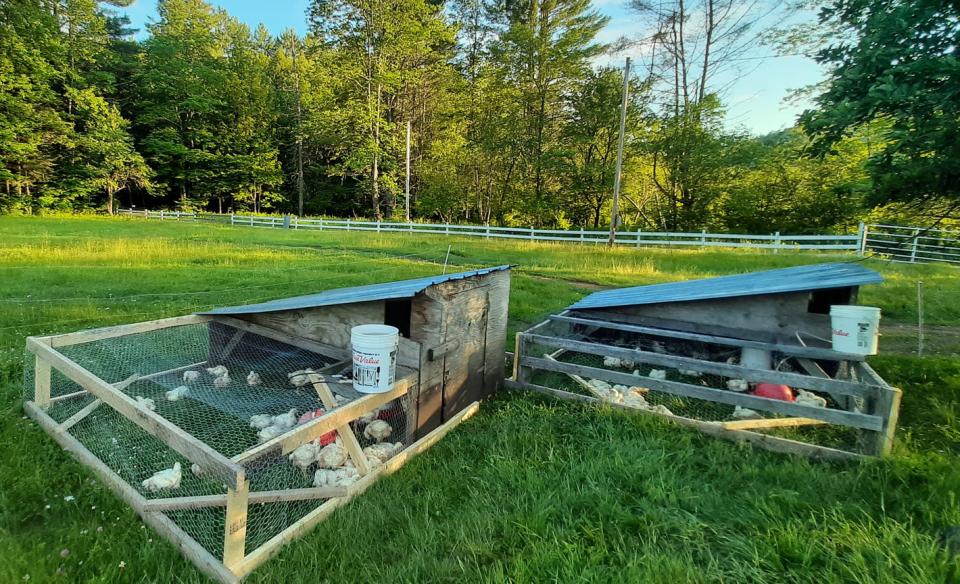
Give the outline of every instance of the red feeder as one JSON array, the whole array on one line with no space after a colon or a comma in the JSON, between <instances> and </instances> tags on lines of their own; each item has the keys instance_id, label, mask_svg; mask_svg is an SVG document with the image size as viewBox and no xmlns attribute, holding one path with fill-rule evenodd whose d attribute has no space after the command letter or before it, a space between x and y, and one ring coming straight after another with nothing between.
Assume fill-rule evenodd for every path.
<instances>
[{"instance_id":1,"label":"red feeder","mask_svg":"<svg viewBox=\"0 0 960 584\"><path fill-rule=\"evenodd\" d=\"M792 402L795 398L792 389L788 386L780 384L764 383L758 383L753 394L755 396Z\"/></svg>"},{"instance_id":2,"label":"red feeder","mask_svg":"<svg viewBox=\"0 0 960 584\"><path fill-rule=\"evenodd\" d=\"M309 411L300 416L298 420L298 424L303 424L321 416L326 413L324 409L318 409L313 411ZM323 435L318 439L321 446L325 446L329 444L334 443L337 437L336 429L331 431Z\"/></svg>"}]
</instances>

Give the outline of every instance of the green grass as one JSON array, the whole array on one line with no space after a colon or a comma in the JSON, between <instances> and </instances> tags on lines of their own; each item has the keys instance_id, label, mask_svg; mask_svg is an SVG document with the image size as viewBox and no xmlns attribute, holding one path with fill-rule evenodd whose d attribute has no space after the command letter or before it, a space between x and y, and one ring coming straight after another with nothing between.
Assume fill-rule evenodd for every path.
<instances>
[{"instance_id":1,"label":"green grass","mask_svg":"<svg viewBox=\"0 0 960 584\"><path fill-rule=\"evenodd\" d=\"M653 419L526 396L502 394L440 443L333 516L251 576L250 582L571 581L662 582L958 582L960 563L937 551L936 536L944 526L960 524L960 361L954 355L922 359L910 356L912 332L901 329L903 354L884 354L870 361L905 392L896 454L888 460L857 464L817 464L716 441ZM449 243L456 269L514 262L509 329L519 331L600 286L633 285L848 258L826 255L616 249L389 234L263 230L96 218L0 218L0 582L17 582L29 574L31 582L201 582L205 579L21 413L24 337L183 314L206 308L313 292L317 290L439 273ZM925 281L926 322L946 327L960 325L960 281L954 268L870 262L888 281L863 290L861 301L882 307L885 325L911 325L916 317L916 279Z\"/></svg>"}]
</instances>

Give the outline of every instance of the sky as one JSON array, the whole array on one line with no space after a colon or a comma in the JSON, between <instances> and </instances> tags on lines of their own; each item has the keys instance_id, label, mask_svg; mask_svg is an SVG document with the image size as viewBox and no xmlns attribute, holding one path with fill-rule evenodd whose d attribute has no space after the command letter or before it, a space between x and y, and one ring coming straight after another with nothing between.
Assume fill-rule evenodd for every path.
<instances>
[{"instance_id":1,"label":"sky","mask_svg":"<svg viewBox=\"0 0 960 584\"><path fill-rule=\"evenodd\" d=\"M731 83L723 98L727 111L726 125L732 129L742 129L755 134L763 134L792 126L798 114L810 106L809 102L789 103L784 101L792 91L822 80L824 74L822 68L811 60L803 57L774 57L771 48L761 46L752 49L739 77ZM253 28L262 22L273 35L291 27L303 35L307 28L305 12L310 0L207 0ZM626 9L626 0L593 0L596 9L611 19L597 40L609 42L621 37L635 35L639 32L635 16ZM120 10L129 16L134 27L140 28L142 37L145 24L156 19L156 2L152 0L136 0L130 8ZM605 58L610 65L621 66L627 53ZM643 58L637 51L633 51L634 57Z\"/></svg>"}]
</instances>

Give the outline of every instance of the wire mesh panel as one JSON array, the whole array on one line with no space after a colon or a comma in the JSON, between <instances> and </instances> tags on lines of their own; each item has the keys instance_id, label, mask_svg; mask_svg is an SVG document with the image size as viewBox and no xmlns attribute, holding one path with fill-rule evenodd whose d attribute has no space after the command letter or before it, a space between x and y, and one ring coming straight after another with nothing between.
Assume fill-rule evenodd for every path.
<instances>
[{"instance_id":1,"label":"wire mesh panel","mask_svg":"<svg viewBox=\"0 0 960 584\"><path fill-rule=\"evenodd\" d=\"M753 369L740 363L742 347L692 338L671 338L668 330L656 335L602 326L565 326L551 320L520 336L518 382L586 396L622 406L689 421L712 424L715 429L759 431L769 435L833 449L859 452L875 447L868 434L886 432L889 420L873 414L880 406L878 400L894 390L857 383L844 363L823 364L831 373L819 369L820 365L792 354L770 350L771 370ZM810 368L820 373L815 378L809 375Z\"/></svg>"},{"instance_id":2,"label":"wire mesh panel","mask_svg":"<svg viewBox=\"0 0 960 584\"><path fill-rule=\"evenodd\" d=\"M69 436L140 496L146 510L165 514L185 534L215 558L232 556L229 547L230 501L239 500L241 537L239 557L275 538L331 498L348 496L350 486L381 467L413 443L413 402L403 390L373 401L353 390L347 362L219 322L209 321L71 343L37 352L54 360L47 388L40 392L46 373L36 368L34 355L28 353L24 379L25 402L40 405L54 432ZM307 429L329 418L328 429L305 438ZM356 403L355 413L337 418L337 411ZM223 467L236 469L231 476L224 475Z\"/></svg>"}]
</instances>

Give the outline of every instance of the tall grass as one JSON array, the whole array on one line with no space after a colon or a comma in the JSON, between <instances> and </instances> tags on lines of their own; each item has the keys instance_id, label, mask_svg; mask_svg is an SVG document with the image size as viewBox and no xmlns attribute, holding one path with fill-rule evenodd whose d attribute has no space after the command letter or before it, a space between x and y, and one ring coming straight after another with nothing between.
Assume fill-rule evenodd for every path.
<instances>
[{"instance_id":1,"label":"tall grass","mask_svg":"<svg viewBox=\"0 0 960 584\"><path fill-rule=\"evenodd\" d=\"M960 372L957 358L920 359L902 355L883 355L872 362L889 380L905 389L901 432L894 458L862 464L817 464L716 441L654 419L520 395L501 395L435 447L340 511L251 577L251 582L408 582L413 581L556 582L957 582L960 565L938 550L935 538L943 527L960 523ZM516 263L510 303L510 331L519 330L601 286L626 286L824 261L856 260L847 256L686 250L641 250L392 234L258 230L152 221L56 217L0 219L0 582L117 582L204 581L192 567L21 414L23 337L188 313L195 310L314 292L324 289L440 273L448 245L452 269ZM883 307L885 323L914 321L916 279L925 281L928 323L960 324L960 288L955 269L935 266L906 266L867 261L888 279L884 285L864 288L861 301Z\"/></svg>"}]
</instances>

